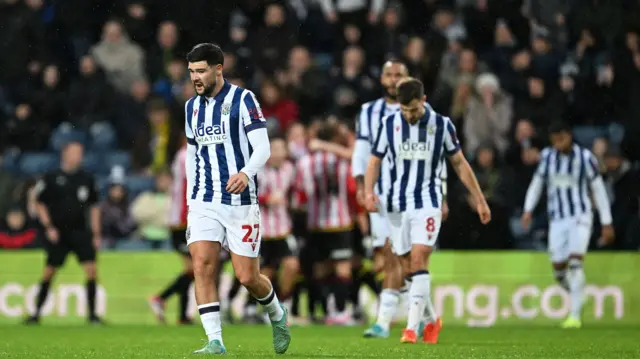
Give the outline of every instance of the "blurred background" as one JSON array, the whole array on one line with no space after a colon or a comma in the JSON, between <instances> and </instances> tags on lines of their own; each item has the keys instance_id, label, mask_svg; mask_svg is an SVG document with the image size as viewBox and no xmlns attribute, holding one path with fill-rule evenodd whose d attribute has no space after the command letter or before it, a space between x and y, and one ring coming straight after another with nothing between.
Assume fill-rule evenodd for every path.
<instances>
[{"instance_id":1,"label":"blurred background","mask_svg":"<svg viewBox=\"0 0 640 359\"><path fill-rule=\"evenodd\" d=\"M185 101L194 95L183 56L197 42L216 42L225 50L225 78L256 92L272 133L286 136L293 161L306 152L316 121L333 117L352 131L360 105L383 95L379 83L380 67L388 57L401 58L413 75L425 83L429 101L438 112L449 115L456 125L464 148L493 210L494 221L481 227L453 171L449 179L450 218L444 225L438 245L444 249L513 249L546 250L546 218L544 206L539 206L533 227L525 232L519 224L525 193L546 141L545 127L553 120L564 119L572 124L576 141L596 153L609 191L617 239L609 248L597 248L598 228L594 228L593 249L638 250L640 246L639 194L640 190L640 0L296 0L274 1L248 0L0 0L0 248L11 249L41 247L42 241L33 212L33 186L39 175L59 166L59 149L70 140L81 141L87 147L83 166L98 177L103 200L103 246L115 250L169 250L168 205L157 205L149 216L149 195L157 203L168 204L171 179L165 174L181 144ZM166 235L142 240L145 227L164 228Z\"/></svg>"}]
</instances>

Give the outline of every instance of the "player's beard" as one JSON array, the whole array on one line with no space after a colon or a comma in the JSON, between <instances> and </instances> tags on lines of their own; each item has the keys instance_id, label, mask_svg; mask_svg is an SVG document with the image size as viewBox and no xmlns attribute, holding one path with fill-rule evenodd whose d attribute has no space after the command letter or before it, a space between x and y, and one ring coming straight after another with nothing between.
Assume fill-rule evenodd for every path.
<instances>
[{"instance_id":1,"label":"player's beard","mask_svg":"<svg viewBox=\"0 0 640 359\"><path fill-rule=\"evenodd\" d=\"M211 84L208 86L204 86L204 83L202 83L204 87L202 94L198 94L207 97L212 97L215 90L217 84L217 80L215 79L214 79L212 84ZM194 83L194 89L196 92L197 93L196 85Z\"/></svg>"},{"instance_id":2,"label":"player's beard","mask_svg":"<svg viewBox=\"0 0 640 359\"><path fill-rule=\"evenodd\" d=\"M397 100L397 96L395 92L393 91L394 89L393 89L389 87L385 88L385 97L390 100L395 101Z\"/></svg>"}]
</instances>

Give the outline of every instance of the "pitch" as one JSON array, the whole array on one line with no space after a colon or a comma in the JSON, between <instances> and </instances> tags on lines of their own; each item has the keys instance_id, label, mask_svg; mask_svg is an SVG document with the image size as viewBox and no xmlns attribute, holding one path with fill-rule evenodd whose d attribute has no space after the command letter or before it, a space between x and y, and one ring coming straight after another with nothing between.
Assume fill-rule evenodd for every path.
<instances>
[{"instance_id":1,"label":"pitch","mask_svg":"<svg viewBox=\"0 0 640 359\"><path fill-rule=\"evenodd\" d=\"M446 323L440 337L441 343L435 345L415 344L417 345L399 344L400 330L396 328L388 340L366 340L361 338L362 328L314 327L292 328L293 340L288 353L283 356L275 356L271 344L271 334L268 327L235 325L224 327L224 340L230 357L237 358L269 357L296 358L507 358L640 358L640 327L608 327L596 326L570 331L546 327L507 327L483 329L479 328L446 327ZM40 327L0 326L0 358L97 358L189 358L191 351L202 346L205 338L200 327L113 326L103 327L73 326L55 326L47 324Z\"/></svg>"}]
</instances>

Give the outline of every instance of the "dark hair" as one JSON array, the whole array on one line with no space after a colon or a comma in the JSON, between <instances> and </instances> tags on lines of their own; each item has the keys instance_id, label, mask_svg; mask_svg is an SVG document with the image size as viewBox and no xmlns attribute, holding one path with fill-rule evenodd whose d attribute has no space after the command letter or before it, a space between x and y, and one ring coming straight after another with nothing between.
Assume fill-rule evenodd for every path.
<instances>
[{"instance_id":1,"label":"dark hair","mask_svg":"<svg viewBox=\"0 0 640 359\"><path fill-rule=\"evenodd\" d=\"M336 125L325 120L324 120L317 132L317 139L324 141L331 142L335 139L338 133Z\"/></svg>"},{"instance_id":2,"label":"dark hair","mask_svg":"<svg viewBox=\"0 0 640 359\"><path fill-rule=\"evenodd\" d=\"M416 99L421 100L424 96L424 86L422 82L416 79L411 78L399 84L397 90L397 97L400 104L404 105L408 105L412 101Z\"/></svg>"},{"instance_id":3,"label":"dark hair","mask_svg":"<svg viewBox=\"0 0 640 359\"><path fill-rule=\"evenodd\" d=\"M550 134L557 134L563 132L567 132L571 134L572 130L571 126L567 123L563 121L554 121L549 125L548 132Z\"/></svg>"},{"instance_id":4,"label":"dark hair","mask_svg":"<svg viewBox=\"0 0 640 359\"><path fill-rule=\"evenodd\" d=\"M224 56L223 52L219 46L215 44L211 43L200 43L202 44L195 45L192 49L187 55L186 58L188 62L193 62L206 61L208 65L224 65Z\"/></svg>"}]
</instances>

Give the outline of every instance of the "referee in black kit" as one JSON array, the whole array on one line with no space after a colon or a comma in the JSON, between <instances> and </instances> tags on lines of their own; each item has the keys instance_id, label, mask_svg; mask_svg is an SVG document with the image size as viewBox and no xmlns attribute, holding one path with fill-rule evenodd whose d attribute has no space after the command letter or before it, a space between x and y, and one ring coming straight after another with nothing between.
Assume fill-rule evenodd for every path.
<instances>
[{"instance_id":1,"label":"referee in black kit","mask_svg":"<svg viewBox=\"0 0 640 359\"><path fill-rule=\"evenodd\" d=\"M26 321L27 324L38 324L41 309L47 297L51 282L58 268L62 266L69 252L73 252L86 273L87 277L87 283L86 287L89 313L88 319L91 324L102 324L101 319L95 314L97 273L96 264L96 252L100 245L101 220L98 206L98 194L93 176L80 168L82 163L84 150L83 145L77 142L69 142L62 150L61 169L45 174L36 186L38 215L45 232L47 240L45 244L47 256L45 268L37 297L36 310Z\"/></svg>"}]
</instances>

